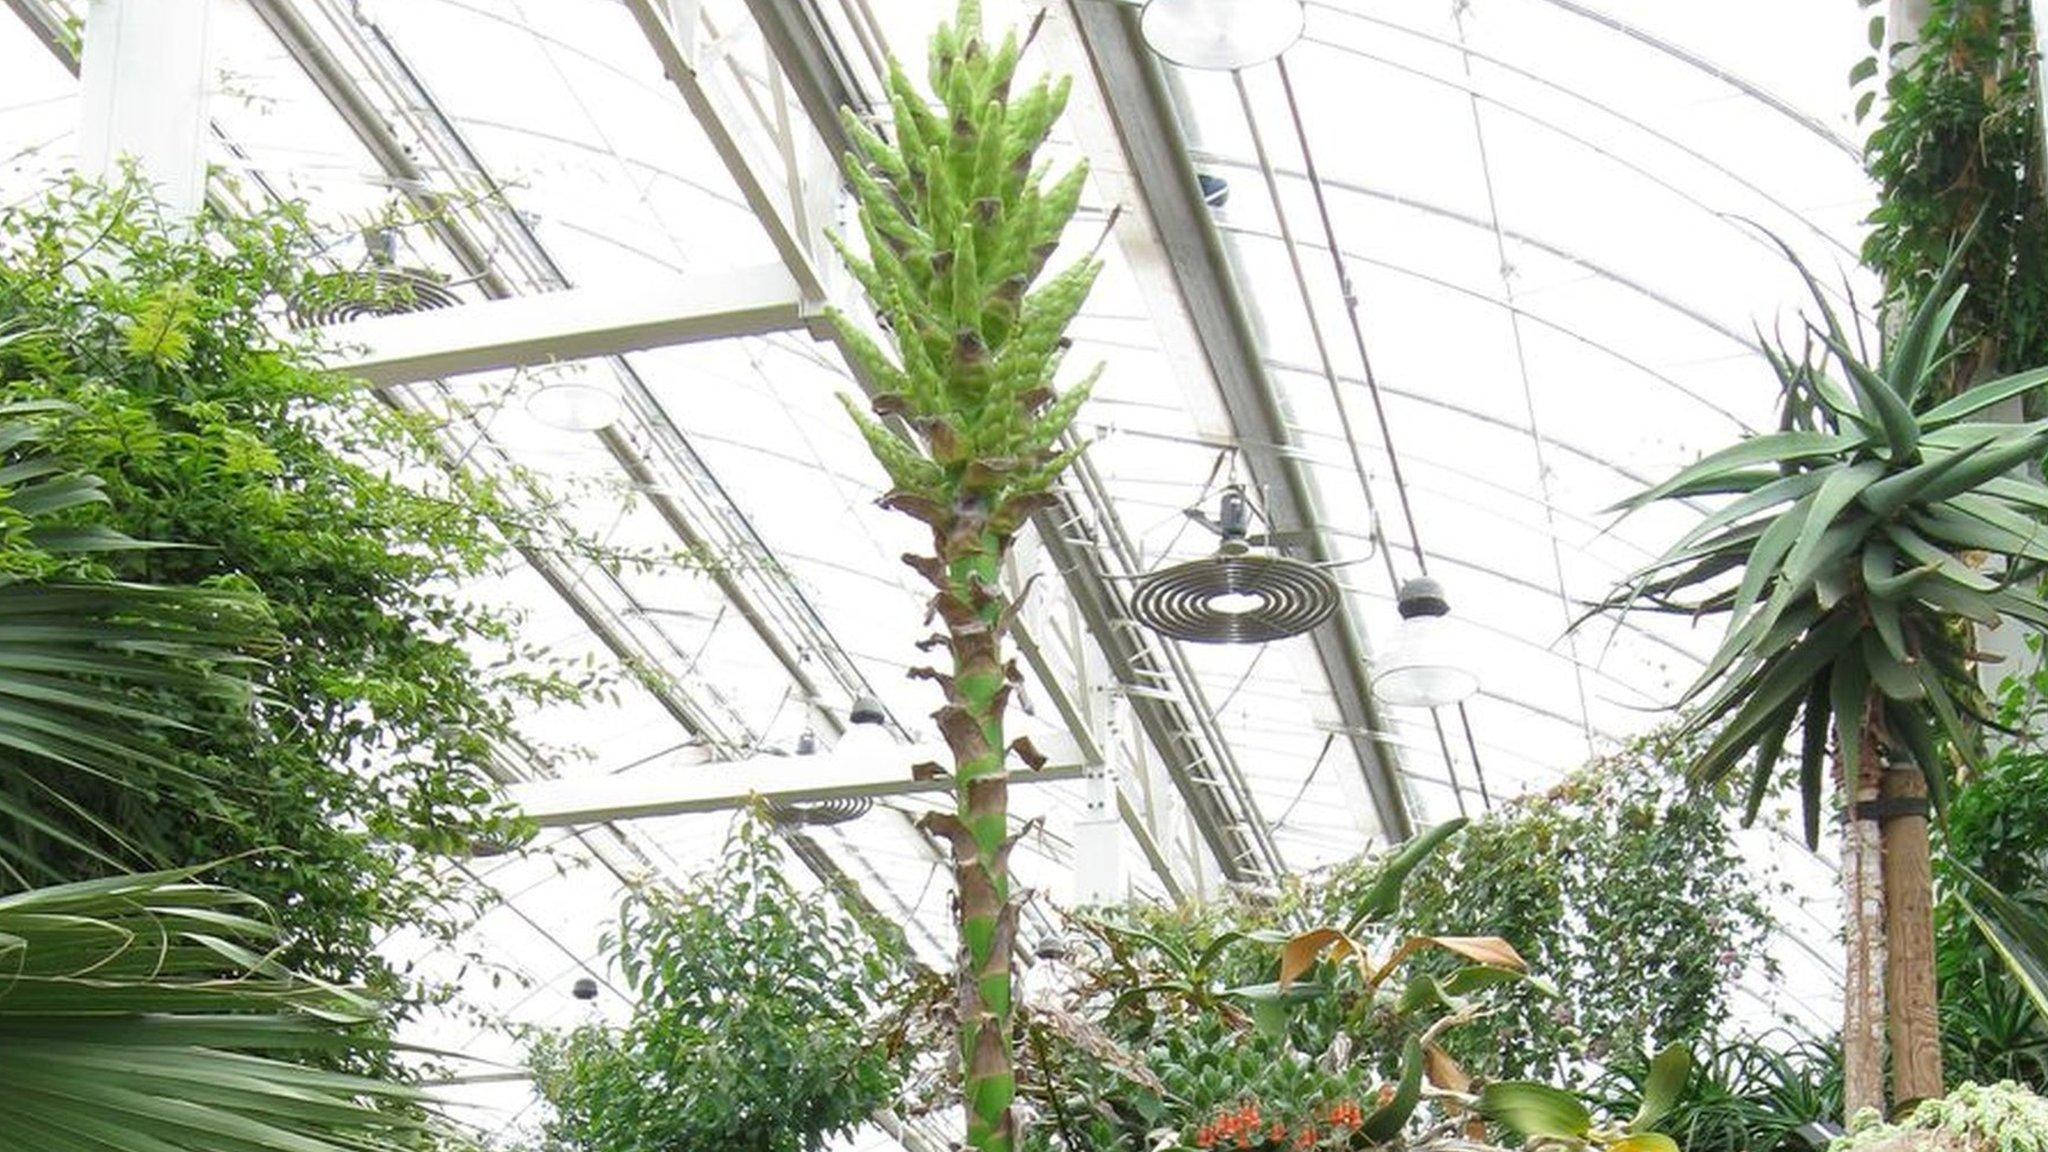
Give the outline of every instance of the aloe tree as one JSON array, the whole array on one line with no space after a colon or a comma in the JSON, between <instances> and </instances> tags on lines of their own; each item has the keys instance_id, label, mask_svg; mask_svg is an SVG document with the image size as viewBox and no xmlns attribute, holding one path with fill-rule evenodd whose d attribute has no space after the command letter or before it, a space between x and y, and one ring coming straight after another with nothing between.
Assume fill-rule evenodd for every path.
<instances>
[{"instance_id":1,"label":"aloe tree","mask_svg":"<svg viewBox=\"0 0 2048 1152\"><path fill-rule=\"evenodd\" d=\"M1006 862L1014 840L1007 803L1009 753L1036 762L1027 742L1006 743L1003 714L1018 671L1004 653L1004 638L1018 605L998 589L1003 560L1029 516L1053 502L1052 487L1078 450L1063 443L1093 378L1055 394L1065 332L1099 271L1093 258L1073 262L1034 290L1077 206L1086 171L1078 164L1056 180L1035 159L1068 96L1064 78L1011 92L1023 44L1012 34L994 49L982 37L978 2L961 0L954 24L940 27L931 43L929 79L938 103L930 105L898 66L889 69L894 139L889 142L848 114L845 121L856 148L845 167L858 200L865 255L841 245L842 255L891 337L887 352L842 314L832 317L858 369L872 386L874 419L847 405L893 486L881 503L929 527L934 552L904 559L934 590L929 606L945 630L920 646L950 654L950 671L922 667L911 674L936 682L945 699L934 717L952 754L956 809L927 818L926 827L949 845L956 872L960 935L960 1025L969 1146L1004 1152L1014 1143L1011 961L1018 911ZM894 429L911 431L916 447Z\"/></svg>"},{"instance_id":2,"label":"aloe tree","mask_svg":"<svg viewBox=\"0 0 2048 1152\"><path fill-rule=\"evenodd\" d=\"M2048 422L2013 424L1982 419L1990 410L2048 381L2048 368L1986 382L1938 404L1931 392L1956 349L1949 331L1968 288L1956 286L1952 264L1874 359L1801 266L1819 311L1804 353L1771 355L1784 396L1782 427L1718 451L1619 506L1630 512L1659 501L1727 498L1666 552L1623 585L1608 603L1728 618L1721 644L1681 702L1695 708L1689 727L1713 735L1692 770L1701 781L1720 781L1748 763L1746 819L1752 820L1775 780L1790 732L1802 729L1796 765L1808 845L1816 843L1832 732L1835 785L1847 807L1842 871L1850 902L1848 1018L1844 1039L1850 1110L1883 1104L1882 1033L1876 907L1892 918L1890 1037L1900 1098L1941 1093L1925 836L1894 838L1879 876L1875 820L1914 820L1915 793L1940 805L1948 787L1944 748L1968 755L1973 690L1962 623L2013 619L2048 630L2048 607L2036 590L2048 553L2048 489L2025 470L2048 450Z\"/></svg>"},{"instance_id":3,"label":"aloe tree","mask_svg":"<svg viewBox=\"0 0 2048 1152\"><path fill-rule=\"evenodd\" d=\"M410 1089L306 1067L292 1058L348 1050L366 1044L350 1028L374 1017L374 1007L352 993L297 977L271 960L282 932L270 912L250 897L200 882L193 871L151 873L32 888L26 882L49 879L38 850L50 845L92 852L62 820L65 782L89 778L146 797L153 774L179 770L165 756L163 736L176 722L162 719L151 703L177 698L176 716L201 715L191 701L210 698L226 709L250 707L249 653L270 631L260 598L224 588L162 588L92 579L92 554L141 546L91 523L90 507L105 500L98 483L39 449L40 429L58 405L0 405L0 827L0 903L0 1145L68 1152L264 1152L387 1152L419 1146L426 1133Z\"/></svg>"}]
</instances>

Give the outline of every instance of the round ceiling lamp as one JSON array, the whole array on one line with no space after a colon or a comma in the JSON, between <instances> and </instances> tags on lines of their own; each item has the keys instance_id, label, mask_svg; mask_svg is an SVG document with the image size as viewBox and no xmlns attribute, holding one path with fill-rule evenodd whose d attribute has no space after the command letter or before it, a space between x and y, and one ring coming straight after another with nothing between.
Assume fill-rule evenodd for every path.
<instances>
[{"instance_id":1,"label":"round ceiling lamp","mask_svg":"<svg viewBox=\"0 0 2048 1152\"><path fill-rule=\"evenodd\" d=\"M1158 56L1184 67L1208 70L1238 70L1276 59L1300 39L1305 29L1305 7L1301 0L1147 0L1140 16L1140 29L1149 48Z\"/></svg>"},{"instance_id":2,"label":"round ceiling lamp","mask_svg":"<svg viewBox=\"0 0 2048 1152\"><path fill-rule=\"evenodd\" d=\"M623 414L620 400L614 391L585 380L565 379L547 382L533 391L526 404L529 414L540 423L562 431L581 433L594 433L613 426Z\"/></svg>"},{"instance_id":3,"label":"round ceiling lamp","mask_svg":"<svg viewBox=\"0 0 2048 1152\"><path fill-rule=\"evenodd\" d=\"M1223 554L1171 567L1141 578L1132 601L1132 615L1150 628L1177 639L1201 643L1262 643L1297 635L1318 626L1333 613L1340 593L1332 578L1318 566L1291 558L1247 553L1236 555Z\"/></svg>"},{"instance_id":4,"label":"round ceiling lamp","mask_svg":"<svg viewBox=\"0 0 2048 1152\"><path fill-rule=\"evenodd\" d=\"M1477 693L1480 685L1477 675L1462 661L1448 622L1449 607L1442 585L1432 578L1422 577L1403 582L1397 594L1397 608L1402 619L1392 647L1375 663L1372 685L1374 693L1383 703L1406 707L1435 708L1457 704Z\"/></svg>"}]
</instances>

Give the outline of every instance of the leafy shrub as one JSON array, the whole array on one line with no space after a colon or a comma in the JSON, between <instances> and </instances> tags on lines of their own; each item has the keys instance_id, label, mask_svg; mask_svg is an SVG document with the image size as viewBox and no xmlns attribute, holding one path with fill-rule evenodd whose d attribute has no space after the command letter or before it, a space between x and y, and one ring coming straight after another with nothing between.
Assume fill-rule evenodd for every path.
<instances>
[{"instance_id":1,"label":"leafy shrub","mask_svg":"<svg viewBox=\"0 0 2048 1152\"><path fill-rule=\"evenodd\" d=\"M616 1029L595 1025L537 1039L532 1058L537 1083L554 1114L545 1128L546 1147L563 1152L645 1152L656 1149L719 1149L731 1152L811 1152L863 1122L894 1097L901 1081L898 1060L874 1037L874 1018L899 964L895 946L822 899L796 891L783 876L784 861L767 822L758 816L741 821L716 868L676 891L645 889L627 901L613 942L619 969L637 1000L629 1023Z\"/></svg>"}]
</instances>

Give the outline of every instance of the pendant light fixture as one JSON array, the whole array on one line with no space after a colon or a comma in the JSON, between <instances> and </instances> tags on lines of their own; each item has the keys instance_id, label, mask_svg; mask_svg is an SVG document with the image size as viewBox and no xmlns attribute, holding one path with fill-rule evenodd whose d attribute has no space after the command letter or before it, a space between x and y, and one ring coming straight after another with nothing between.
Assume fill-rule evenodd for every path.
<instances>
[{"instance_id":1,"label":"pendant light fixture","mask_svg":"<svg viewBox=\"0 0 2048 1152\"><path fill-rule=\"evenodd\" d=\"M1305 7L1301 0L1147 0L1140 17L1140 29L1149 48L1158 56L1183 67L1232 72L1276 59L1301 38L1305 27Z\"/></svg>"},{"instance_id":2,"label":"pendant light fixture","mask_svg":"<svg viewBox=\"0 0 2048 1152\"><path fill-rule=\"evenodd\" d=\"M1476 693L1480 685L1478 677L1463 661L1448 619L1449 607L1442 585L1431 577L1419 577L1402 582L1397 595L1397 609L1402 619L1391 647L1374 665L1372 686L1376 697L1385 703L1398 706L1432 708L1456 705Z\"/></svg>"},{"instance_id":3,"label":"pendant light fixture","mask_svg":"<svg viewBox=\"0 0 2048 1152\"><path fill-rule=\"evenodd\" d=\"M1215 518L1197 509L1187 509L1187 516L1219 536L1219 548L1213 556L1168 567L1140 578L1131 601L1132 616L1148 627L1176 639L1201 643L1242 644L1264 643L1307 632L1327 619L1335 610L1340 593L1334 579L1318 565L1260 549L1295 542L1295 534L1250 534L1251 511L1242 487L1233 483L1224 490Z\"/></svg>"},{"instance_id":4,"label":"pendant light fixture","mask_svg":"<svg viewBox=\"0 0 2048 1152\"><path fill-rule=\"evenodd\" d=\"M526 405L529 414L540 423L562 431L580 433L594 433L616 425L622 414L622 406L616 391L587 378L572 377L553 379L541 384L529 395Z\"/></svg>"}]
</instances>

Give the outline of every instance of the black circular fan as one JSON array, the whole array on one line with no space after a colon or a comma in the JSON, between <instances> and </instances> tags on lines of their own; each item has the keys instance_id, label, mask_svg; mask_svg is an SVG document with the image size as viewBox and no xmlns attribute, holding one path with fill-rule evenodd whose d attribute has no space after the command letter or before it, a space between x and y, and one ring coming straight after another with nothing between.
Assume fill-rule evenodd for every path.
<instances>
[{"instance_id":1,"label":"black circular fan","mask_svg":"<svg viewBox=\"0 0 2048 1152\"><path fill-rule=\"evenodd\" d=\"M1317 566L1277 555L1220 555L1176 565L1140 579L1132 604L1133 615L1151 628L1180 640L1208 643L1262 643L1307 632L1328 618L1338 603L1338 590L1333 580Z\"/></svg>"},{"instance_id":2,"label":"black circular fan","mask_svg":"<svg viewBox=\"0 0 2048 1152\"><path fill-rule=\"evenodd\" d=\"M321 327L374 317L438 309L456 305L460 300L442 278L430 273L406 268L373 266L361 270L331 273L311 278L303 291L287 302L292 323L299 328Z\"/></svg>"},{"instance_id":3,"label":"black circular fan","mask_svg":"<svg viewBox=\"0 0 2048 1152\"><path fill-rule=\"evenodd\" d=\"M795 803L779 803L771 805L770 814L774 823L781 827L828 826L846 823L866 815L873 808L872 798L864 796L850 796Z\"/></svg>"},{"instance_id":4,"label":"black circular fan","mask_svg":"<svg viewBox=\"0 0 2048 1152\"><path fill-rule=\"evenodd\" d=\"M1140 578L1132 602L1132 614L1145 625L1176 639L1204 643L1262 643L1304 633L1326 620L1338 605L1339 590L1334 580L1318 565L1287 557L1251 551L1254 546L1299 542L1301 533L1249 535L1251 511L1240 485L1226 487L1217 516L1213 519L1197 509L1188 509L1187 516L1219 536L1221 543L1215 556L1179 564Z\"/></svg>"}]
</instances>

